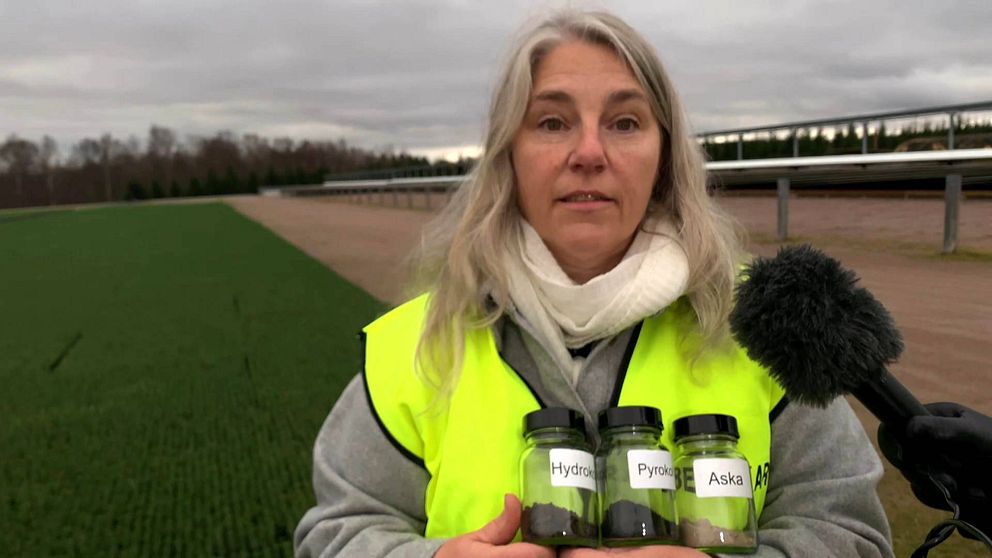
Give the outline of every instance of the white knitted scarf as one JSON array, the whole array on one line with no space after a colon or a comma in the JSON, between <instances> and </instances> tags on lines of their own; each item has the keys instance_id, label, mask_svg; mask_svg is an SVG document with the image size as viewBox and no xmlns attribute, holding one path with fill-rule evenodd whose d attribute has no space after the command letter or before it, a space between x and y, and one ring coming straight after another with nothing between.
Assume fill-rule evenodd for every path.
<instances>
[{"instance_id":1,"label":"white knitted scarf","mask_svg":"<svg viewBox=\"0 0 992 558\"><path fill-rule=\"evenodd\" d=\"M574 386L584 358L571 358L567 348L577 348L599 339L607 338L664 309L685 292L689 274L687 257L678 240L678 233L668 220L649 219L638 232L624 257L613 269L582 284L577 284L567 276L537 233L525 220L521 219L516 250L511 248L505 257L510 279L510 298L517 311L534 329L540 343L546 348Z\"/></svg>"}]
</instances>

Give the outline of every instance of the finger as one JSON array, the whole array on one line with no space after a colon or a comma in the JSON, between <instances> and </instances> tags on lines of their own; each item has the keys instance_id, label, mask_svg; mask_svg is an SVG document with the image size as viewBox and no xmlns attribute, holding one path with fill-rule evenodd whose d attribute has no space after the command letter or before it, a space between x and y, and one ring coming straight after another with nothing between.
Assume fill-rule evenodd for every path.
<instances>
[{"instance_id":1,"label":"finger","mask_svg":"<svg viewBox=\"0 0 992 558\"><path fill-rule=\"evenodd\" d=\"M947 402L938 402L925 405L926 409L934 416L941 417L959 417L971 410L966 407L957 403Z\"/></svg>"},{"instance_id":2,"label":"finger","mask_svg":"<svg viewBox=\"0 0 992 558\"><path fill-rule=\"evenodd\" d=\"M884 423L880 423L877 433L878 444L881 452L889 462L898 468L902 469L904 465L904 451L900 441L894 436L891 428Z\"/></svg>"},{"instance_id":3,"label":"finger","mask_svg":"<svg viewBox=\"0 0 992 558\"><path fill-rule=\"evenodd\" d=\"M507 493L504 497L504 507L502 513L482 528L476 532L472 539L494 545L506 545L512 541L519 527L521 511L520 501L516 497Z\"/></svg>"},{"instance_id":4,"label":"finger","mask_svg":"<svg viewBox=\"0 0 992 558\"><path fill-rule=\"evenodd\" d=\"M648 547L640 548L571 548L563 550L559 553L559 558L599 558L612 557L618 555L623 555L631 557L642 556L641 552ZM644 554L643 556L647 557L650 555Z\"/></svg>"},{"instance_id":5,"label":"finger","mask_svg":"<svg viewBox=\"0 0 992 558\"><path fill-rule=\"evenodd\" d=\"M681 546L657 545L636 548L624 549L615 549L621 553L625 554L625 558L707 558L707 555L695 549Z\"/></svg>"},{"instance_id":6,"label":"finger","mask_svg":"<svg viewBox=\"0 0 992 558\"><path fill-rule=\"evenodd\" d=\"M575 548L562 551L559 556L563 558L600 558L613 557L619 555L625 558L704 558L708 556L699 551L688 547L664 545L654 545L641 547L590 549L592 548Z\"/></svg>"},{"instance_id":7,"label":"finger","mask_svg":"<svg viewBox=\"0 0 992 558\"><path fill-rule=\"evenodd\" d=\"M513 543L505 546L497 547L493 556L499 558L556 558L556 549L529 543Z\"/></svg>"},{"instance_id":8,"label":"finger","mask_svg":"<svg viewBox=\"0 0 992 558\"><path fill-rule=\"evenodd\" d=\"M954 445L955 449L968 451L969 456L985 459L992 458L992 418L984 415L960 404L952 403L934 403L926 406L936 418L930 417L936 422L922 421L920 426L914 427L926 430L935 429L931 436L939 441Z\"/></svg>"},{"instance_id":9,"label":"finger","mask_svg":"<svg viewBox=\"0 0 992 558\"><path fill-rule=\"evenodd\" d=\"M968 423L958 418L930 416L918 416L912 418L908 423L906 429L906 435L916 446L930 444L937 446L958 447L968 447L975 444L975 436L969 427Z\"/></svg>"},{"instance_id":10,"label":"finger","mask_svg":"<svg viewBox=\"0 0 992 558\"><path fill-rule=\"evenodd\" d=\"M950 507L947 503L941 491L928 479L919 479L919 482L912 482L910 486L913 493L919 501L928 506L935 509L950 511Z\"/></svg>"}]
</instances>

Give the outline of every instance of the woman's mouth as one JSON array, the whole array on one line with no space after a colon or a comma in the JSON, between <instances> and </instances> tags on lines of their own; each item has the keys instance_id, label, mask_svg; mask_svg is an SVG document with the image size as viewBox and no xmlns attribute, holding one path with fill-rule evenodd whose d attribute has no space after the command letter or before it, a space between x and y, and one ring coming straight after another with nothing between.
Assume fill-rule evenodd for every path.
<instances>
[{"instance_id":1,"label":"woman's mouth","mask_svg":"<svg viewBox=\"0 0 992 558\"><path fill-rule=\"evenodd\" d=\"M595 193L574 193L562 198L562 201L569 202L578 202L601 201L609 201L609 198Z\"/></svg>"},{"instance_id":2,"label":"woman's mouth","mask_svg":"<svg viewBox=\"0 0 992 558\"><path fill-rule=\"evenodd\" d=\"M604 207L613 203L613 199L597 191L575 191L557 199L558 202L562 203L571 208L585 210L592 210Z\"/></svg>"}]
</instances>

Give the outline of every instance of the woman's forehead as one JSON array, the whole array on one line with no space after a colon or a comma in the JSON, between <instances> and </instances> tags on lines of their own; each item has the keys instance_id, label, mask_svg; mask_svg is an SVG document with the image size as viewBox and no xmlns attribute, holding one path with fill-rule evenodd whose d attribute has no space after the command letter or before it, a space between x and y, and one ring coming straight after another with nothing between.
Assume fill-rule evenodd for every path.
<instances>
[{"instance_id":1,"label":"woman's forehead","mask_svg":"<svg viewBox=\"0 0 992 558\"><path fill-rule=\"evenodd\" d=\"M570 95L599 92L604 95L611 95L618 91L638 91L643 95L643 88L625 62L609 47L578 41L569 41L556 46L547 53L539 63L534 74L531 98L536 99L552 96L554 92Z\"/></svg>"}]
</instances>

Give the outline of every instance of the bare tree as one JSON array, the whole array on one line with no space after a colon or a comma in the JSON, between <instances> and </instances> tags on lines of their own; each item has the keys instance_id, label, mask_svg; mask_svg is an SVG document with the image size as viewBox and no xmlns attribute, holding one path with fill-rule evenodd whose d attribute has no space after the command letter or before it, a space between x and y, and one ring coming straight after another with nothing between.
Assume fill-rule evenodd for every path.
<instances>
[{"instance_id":1,"label":"bare tree","mask_svg":"<svg viewBox=\"0 0 992 558\"><path fill-rule=\"evenodd\" d=\"M39 151L38 146L29 140L20 139L12 133L0 147L0 160L14 177L15 187L15 193L18 197L22 196L23 190L22 184L24 176L36 167Z\"/></svg>"},{"instance_id":2,"label":"bare tree","mask_svg":"<svg viewBox=\"0 0 992 558\"><path fill-rule=\"evenodd\" d=\"M243 153L248 161L249 167L256 171L267 163L269 156L270 148L268 140L256 134L246 134L242 136L241 147Z\"/></svg>"},{"instance_id":3,"label":"bare tree","mask_svg":"<svg viewBox=\"0 0 992 558\"><path fill-rule=\"evenodd\" d=\"M105 133L99 140L100 152L100 162L103 169L104 185L104 200L108 202L112 200L112 191L110 171L110 167L112 156L111 151L113 144L113 138L109 133Z\"/></svg>"},{"instance_id":4,"label":"bare tree","mask_svg":"<svg viewBox=\"0 0 992 558\"><path fill-rule=\"evenodd\" d=\"M167 186L171 183L173 171L173 160L177 142L176 135L171 129L155 125L152 125L149 131L147 150L153 166L161 165L163 167L164 183Z\"/></svg>"},{"instance_id":5,"label":"bare tree","mask_svg":"<svg viewBox=\"0 0 992 558\"><path fill-rule=\"evenodd\" d=\"M98 163L100 159L101 147L99 141L91 138L84 138L77 143L72 149L72 161L80 167L84 167L90 164L94 164Z\"/></svg>"},{"instance_id":6,"label":"bare tree","mask_svg":"<svg viewBox=\"0 0 992 558\"><path fill-rule=\"evenodd\" d=\"M39 155L39 161L42 169L45 175L46 184L49 200L49 205L55 205L54 178L54 173L55 169L54 164L58 149L57 143L52 137L45 135L42 140Z\"/></svg>"},{"instance_id":7,"label":"bare tree","mask_svg":"<svg viewBox=\"0 0 992 558\"><path fill-rule=\"evenodd\" d=\"M113 201L113 194L112 169L116 163L126 163L138 156L140 148L140 141L132 135L125 143L113 138L110 133L104 133L99 140L99 160L103 170L104 186L104 201Z\"/></svg>"}]
</instances>

